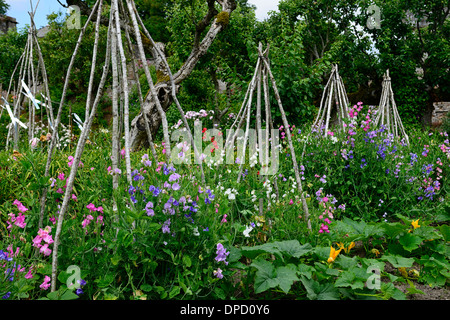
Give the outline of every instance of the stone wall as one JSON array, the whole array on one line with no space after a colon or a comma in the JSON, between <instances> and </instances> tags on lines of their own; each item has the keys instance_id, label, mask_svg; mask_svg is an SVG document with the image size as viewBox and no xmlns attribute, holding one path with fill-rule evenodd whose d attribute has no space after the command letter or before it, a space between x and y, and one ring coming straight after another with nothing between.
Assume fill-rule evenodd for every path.
<instances>
[{"instance_id":1,"label":"stone wall","mask_svg":"<svg viewBox=\"0 0 450 320\"><path fill-rule=\"evenodd\" d=\"M17 23L16 19L5 15L0 15L0 34L3 33L7 33L9 29L11 29L15 30L18 23Z\"/></svg>"},{"instance_id":2,"label":"stone wall","mask_svg":"<svg viewBox=\"0 0 450 320\"><path fill-rule=\"evenodd\" d=\"M434 110L432 114L432 125L434 126L440 126L447 115L450 110L450 102L435 102L434 105Z\"/></svg>"}]
</instances>

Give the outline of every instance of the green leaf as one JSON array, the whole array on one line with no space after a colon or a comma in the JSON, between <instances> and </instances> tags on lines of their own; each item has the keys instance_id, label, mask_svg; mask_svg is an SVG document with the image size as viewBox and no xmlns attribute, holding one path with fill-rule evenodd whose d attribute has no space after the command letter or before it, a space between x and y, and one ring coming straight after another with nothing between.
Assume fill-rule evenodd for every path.
<instances>
[{"instance_id":1,"label":"green leaf","mask_svg":"<svg viewBox=\"0 0 450 320\"><path fill-rule=\"evenodd\" d=\"M407 281L410 286L411 287L407 288L407 294L424 294L424 292L416 288L414 284L408 279L407 280Z\"/></svg>"},{"instance_id":2,"label":"green leaf","mask_svg":"<svg viewBox=\"0 0 450 320\"><path fill-rule=\"evenodd\" d=\"M392 264L394 268L399 268L403 267L407 268L411 267L414 262L414 259L412 258L407 258L400 256L396 255L392 255L388 254L389 255L383 255L380 259L380 260L385 261L387 261Z\"/></svg>"},{"instance_id":3,"label":"green leaf","mask_svg":"<svg viewBox=\"0 0 450 320\"><path fill-rule=\"evenodd\" d=\"M422 242L422 238L418 236L414 235L410 233L405 233L399 240L400 244L402 245L404 249L410 252L418 248L419 246Z\"/></svg>"},{"instance_id":4,"label":"green leaf","mask_svg":"<svg viewBox=\"0 0 450 320\"><path fill-rule=\"evenodd\" d=\"M302 276L300 280L304 286L307 291L307 295L308 299L313 300L339 300L339 294L337 290L332 283L321 284L313 279L309 280L306 277Z\"/></svg>"},{"instance_id":5,"label":"green leaf","mask_svg":"<svg viewBox=\"0 0 450 320\"><path fill-rule=\"evenodd\" d=\"M254 261L250 264L258 270L255 275L255 281L254 286L256 294L263 292L271 288L275 288L280 284L276 276L275 270L272 263L267 261L263 259L258 259Z\"/></svg>"},{"instance_id":6,"label":"green leaf","mask_svg":"<svg viewBox=\"0 0 450 320\"><path fill-rule=\"evenodd\" d=\"M401 233L406 231L409 228L404 225L400 223L396 222L398 223L382 223L381 226L384 230L385 235L389 238L393 239L394 238Z\"/></svg>"},{"instance_id":7,"label":"green leaf","mask_svg":"<svg viewBox=\"0 0 450 320\"><path fill-rule=\"evenodd\" d=\"M116 266L119 262L121 259L122 258L118 255L114 255L116 256L111 257L111 263Z\"/></svg>"},{"instance_id":8,"label":"green leaf","mask_svg":"<svg viewBox=\"0 0 450 320\"><path fill-rule=\"evenodd\" d=\"M297 266L298 273L299 275L303 275L304 276L308 279L311 279L312 273L316 270L311 266L309 266L305 264L301 264Z\"/></svg>"},{"instance_id":9,"label":"green leaf","mask_svg":"<svg viewBox=\"0 0 450 320\"><path fill-rule=\"evenodd\" d=\"M287 255L292 257L299 258L304 255L305 255L313 250L311 244L307 243L301 246L298 240L286 240L288 241L274 242L274 244L279 250Z\"/></svg>"},{"instance_id":10,"label":"green leaf","mask_svg":"<svg viewBox=\"0 0 450 320\"><path fill-rule=\"evenodd\" d=\"M174 286L170 292L169 295L169 299L172 299L173 298L179 294L180 294L180 286Z\"/></svg>"},{"instance_id":11,"label":"green leaf","mask_svg":"<svg viewBox=\"0 0 450 320\"><path fill-rule=\"evenodd\" d=\"M191 268L192 263L191 258L187 255L183 255L183 256L182 260L184 265L189 268L190 266Z\"/></svg>"},{"instance_id":12,"label":"green leaf","mask_svg":"<svg viewBox=\"0 0 450 320\"><path fill-rule=\"evenodd\" d=\"M448 242L450 241L450 225L444 224L442 225L441 225L439 229L444 238L445 241Z\"/></svg>"},{"instance_id":13,"label":"green leaf","mask_svg":"<svg viewBox=\"0 0 450 320\"><path fill-rule=\"evenodd\" d=\"M291 287L294 282L295 281L299 280L296 274L298 272L297 271L296 267L292 264L288 264L287 266L282 266L277 268L276 271L277 278L279 283L279 287L287 294L289 291Z\"/></svg>"},{"instance_id":14,"label":"green leaf","mask_svg":"<svg viewBox=\"0 0 450 320\"><path fill-rule=\"evenodd\" d=\"M79 298L77 294L76 294L70 290L66 290L61 297L60 300L74 300Z\"/></svg>"},{"instance_id":15,"label":"green leaf","mask_svg":"<svg viewBox=\"0 0 450 320\"><path fill-rule=\"evenodd\" d=\"M241 250L232 246L231 245L228 251L230 252L230 253L227 258L229 258L226 260L230 263L236 262L240 259L242 255Z\"/></svg>"},{"instance_id":16,"label":"green leaf","mask_svg":"<svg viewBox=\"0 0 450 320\"><path fill-rule=\"evenodd\" d=\"M144 292L151 292L153 290L153 286L148 284L144 284L140 286L140 289Z\"/></svg>"}]
</instances>

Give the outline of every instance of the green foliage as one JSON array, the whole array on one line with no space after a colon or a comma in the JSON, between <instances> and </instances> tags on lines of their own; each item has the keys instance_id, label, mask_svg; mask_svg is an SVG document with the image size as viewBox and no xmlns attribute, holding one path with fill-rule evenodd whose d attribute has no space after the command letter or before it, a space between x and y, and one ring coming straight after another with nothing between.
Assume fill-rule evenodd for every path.
<instances>
[{"instance_id":1,"label":"green foliage","mask_svg":"<svg viewBox=\"0 0 450 320\"><path fill-rule=\"evenodd\" d=\"M7 91L12 75L13 71L22 54L24 50L27 39L27 33L26 28L18 32L15 30L10 29L7 34L0 34L0 61L3 61L0 65L0 83L4 91ZM17 83L19 74L19 69L17 69L13 80ZM14 82L12 84L14 87Z\"/></svg>"},{"instance_id":2,"label":"green foliage","mask_svg":"<svg viewBox=\"0 0 450 320\"><path fill-rule=\"evenodd\" d=\"M8 10L10 6L5 0L0 0L0 15L5 15Z\"/></svg>"}]
</instances>

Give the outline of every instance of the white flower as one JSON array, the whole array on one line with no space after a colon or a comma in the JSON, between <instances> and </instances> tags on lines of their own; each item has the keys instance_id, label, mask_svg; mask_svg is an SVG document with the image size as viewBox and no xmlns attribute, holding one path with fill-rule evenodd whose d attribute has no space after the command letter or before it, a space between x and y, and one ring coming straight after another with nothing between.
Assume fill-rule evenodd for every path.
<instances>
[{"instance_id":1,"label":"white flower","mask_svg":"<svg viewBox=\"0 0 450 320\"><path fill-rule=\"evenodd\" d=\"M249 226L247 226L245 230L244 229L243 233L245 237L250 237L249 234L253 229L253 227Z\"/></svg>"},{"instance_id":2,"label":"white flower","mask_svg":"<svg viewBox=\"0 0 450 320\"><path fill-rule=\"evenodd\" d=\"M193 230L194 234L193 232L194 236L199 236L200 234L198 231L198 227L195 227Z\"/></svg>"}]
</instances>

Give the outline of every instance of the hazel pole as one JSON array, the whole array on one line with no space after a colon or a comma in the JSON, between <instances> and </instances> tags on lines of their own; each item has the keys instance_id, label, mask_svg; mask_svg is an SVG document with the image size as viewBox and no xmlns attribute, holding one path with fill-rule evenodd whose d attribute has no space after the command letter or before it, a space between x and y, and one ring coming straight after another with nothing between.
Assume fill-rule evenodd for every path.
<instances>
[{"instance_id":1,"label":"hazel pole","mask_svg":"<svg viewBox=\"0 0 450 320\"><path fill-rule=\"evenodd\" d=\"M318 113L316 117L316 119L313 124L313 127L317 125L318 125L320 116L321 116L322 111L323 107L323 101L326 95L327 90L331 80L331 78L330 76L324 88L323 93L322 95L320 104Z\"/></svg>"},{"instance_id":2,"label":"hazel pole","mask_svg":"<svg viewBox=\"0 0 450 320\"><path fill-rule=\"evenodd\" d=\"M131 184L131 171L130 148L130 144L129 109L129 98L127 73L127 64L121 35L120 22L118 3L118 0L113 0L115 11L115 18L116 30L117 44L119 51L122 70L122 80L124 103L123 107L124 113L123 121L124 121L125 150L125 154L126 172L128 183Z\"/></svg>"},{"instance_id":3,"label":"hazel pole","mask_svg":"<svg viewBox=\"0 0 450 320\"><path fill-rule=\"evenodd\" d=\"M251 87L248 103L247 116L246 130L244 135L243 154L244 159L245 159L246 147L248 138L250 122L251 108L252 98L257 81L261 63L261 57L259 57L257 63L254 76L250 85ZM243 163L241 160L240 167L240 168L237 181L239 184L241 176L243 167Z\"/></svg>"},{"instance_id":4,"label":"hazel pole","mask_svg":"<svg viewBox=\"0 0 450 320\"><path fill-rule=\"evenodd\" d=\"M166 153L166 159L169 163L171 156L171 151L167 119L158 97L149 69L142 42L140 35L136 34L137 41L136 41L138 46L139 52L143 66L144 72L145 73L150 90L151 96L153 99L159 114L161 118L163 129L163 134L165 143ZM136 33L136 29L134 25L135 33ZM141 111L144 113L144 110Z\"/></svg>"},{"instance_id":5,"label":"hazel pole","mask_svg":"<svg viewBox=\"0 0 450 320\"><path fill-rule=\"evenodd\" d=\"M82 40L87 27L93 16L101 0L97 0L92 10L92 11L80 33L79 37L70 61L68 69L66 74L65 81L56 120L53 123L53 131L52 138L50 144L48 148L48 152L47 161L45 169L44 177L49 177L50 165L51 163L53 150L56 145L57 132L59 124L61 120L62 109L64 104L67 90L70 78L70 74L77 54ZM41 199L41 204L40 221L42 221L45 209L45 205L48 188L44 188L43 193ZM50 101L50 96L48 96L48 97Z\"/></svg>"},{"instance_id":6,"label":"hazel pole","mask_svg":"<svg viewBox=\"0 0 450 320\"><path fill-rule=\"evenodd\" d=\"M109 69L110 61L110 50L107 49L105 62L95 101L90 111L89 118L87 115L82 131L80 135L75 153L74 159L66 186L66 189L60 211L58 217L57 229L55 235L52 259L52 271L51 292L56 291L56 275L58 263L58 252L60 236L65 213L67 209L73 187L74 182L78 167L84 148L98 105L103 94L103 91ZM112 31L108 28L108 35Z\"/></svg>"},{"instance_id":7,"label":"hazel pole","mask_svg":"<svg viewBox=\"0 0 450 320\"><path fill-rule=\"evenodd\" d=\"M117 39L115 35L115 27L112 23L111 30L111 48L110 46L111 54L112 76L112 113L113 117L112 126L112 155L113 189L113 212L118 212L117 211L117 203L114 195L114 191L118 189L119 182L118 181L118 176L116 173L116 169L118 168L120 144L119 133L118 126L119 128L119 121L118 94L118 72L117 68L118 64L117 57ZM116 213L116 220L118 218ZM111 12L111 18L113 15ZM111 9L113 12L114 8Z\"/></svg>"},{"instance_id":8,"label":"hazel pole","mask_svg":"<svg viewBox=\"0 0 450 320\"><path fill-rule=\"evenodd\" d=\"M131 54L133 62L132 67L133 65L133 70L134 76L136 80L137 86L140 105L141 106L145 105L144 104L144 103L141 85L139 78L138 72L136 67L137 61L134 54L133 53L133 48L130 35L128 31L128 28L124 28L129 50ZM150 128L148 123L148 119L146 113L143 113L145 124L145 128L147 135L148 141L153 157L156 162L158 162L158 158L153 141L153 139ZM120 3L122 7L122 2L120 2ZM127 20L126 19L128 25L128 18Z\"/></svg>"},{"instance_id":9,"label":"hazel pole","mask_svg":"<svg viewBox=\"0 0 450 320\"><path fill-rule=\"evenodd\" d=\"M46 69L45 64L42 53L37 37L36 32L33 32L32 35L36 46L36 50L38 57L41 73L42 78L46 94L48 99L45 103L45 108L47 116L50 120L51 123L54 127L54 117L52 104L48 82L48 78ZM32 18L31 16L31 22L33 26L33 31L37 30L36 29L33 16Z\"/></svg>"},{"instance_id":10,"label":"hazel pole","mask_svg":"<svg viewBox=\"0 0 450 320\"><path fill-rule=\"evenodd\" d=\"M269 87L267 73L267 71L264 67L263 72L263 86L265 98L266 118L266 137L267 141L266 148L266 163L268 166L269 160L269 130L273 130L274 128L272 120L271 113L269 95ZM278 146L275 143L275 135L271 135L270 144L272 147L272 156ZM277 197L277 201L279 198L279 191L277 183L277 179L275 177L274 181L274 187ZM268 60L268 50L266 57Z\"/></svg>"},{"instance_id":11,"label":"hazel pole","mask_svg":"<svg viewBox=\"0 0 450 320\"><path fill-rule=\"evenodd\" d=\"M309 212L305 197L304 197L301 180L299 175L298 166L294 149L292 143L291 135L289 133L289 129L287 120L281 101L275 80L268 64L265 58L260 59L263 61L265 65L272 83L273 88L277 102L278 102L279 108L282 118L284 127L288 141L289 146L292 156L294 171L297 183L297 187L301 197L305 217L304 218L307 223L308 229L311 230L311 223L309 219ZM261 52L260 51L260 55L263 56Z\"/></svg>"},{"instance_id":12,"label":"hazel pole","mask_svg":"<svg viewBox=\"0 0 450 320\"><path fill-rule=\"evenodd\" d=\"M185 127L187 129L188 137L193 147L194 153L198 164L200 168L201 174L202 183L205 184L205 179L202 162L200 159L200 155L197 149L197 147L194 141L191 130L188 123L183 110L177 98L175 88L175 84L171 70L167 60L154 41L146 28L138 14L136 14L137 10L134 4L127 0L127 3L136 33L136 37L140 37L138 30L137 19L143 29L145 34L152 44L155 50L162 60L164 64L169 75L171 86L171 94L174 101L180 114Z\"/></svg>"}]
</instances>

